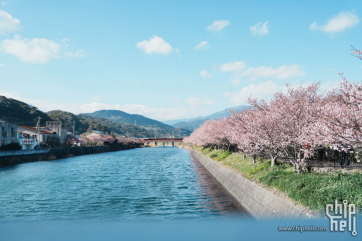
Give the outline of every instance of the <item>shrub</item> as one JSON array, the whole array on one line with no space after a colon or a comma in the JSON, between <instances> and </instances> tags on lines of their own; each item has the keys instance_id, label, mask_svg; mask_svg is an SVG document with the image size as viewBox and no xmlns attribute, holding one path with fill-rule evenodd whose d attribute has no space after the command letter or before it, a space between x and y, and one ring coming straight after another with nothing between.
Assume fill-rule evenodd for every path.
<instances>
[{"instance_id":1,"label":"shrub","mask_svg":"<svg viewBox=\"0 0 362 241\"><path fill-rule=\"evenodd\" d=\"M0 151L18 150L21 150L22 148L22 146L18 143L9 143L11 144L3 145L0 147Z\"/></svg>"}]
</instances>

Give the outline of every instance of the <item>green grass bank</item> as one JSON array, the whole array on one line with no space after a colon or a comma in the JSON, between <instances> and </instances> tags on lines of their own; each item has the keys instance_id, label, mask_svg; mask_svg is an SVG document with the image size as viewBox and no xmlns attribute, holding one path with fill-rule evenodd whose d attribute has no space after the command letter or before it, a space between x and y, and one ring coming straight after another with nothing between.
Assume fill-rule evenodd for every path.
<instances>
[{"instance_id":1,"label":"green grass bank","mask_svg":"<svg viewBox=\"0 0 362 241\"><path fill-rule=\"evenodd\" d=\"M362 173L358 172L350 173L327 173L305 172L298 174L295 173L294 168L291 163L282 163L278 162L272 169L270 160L257 157L255 165L250 157L246 156L244 160L243 154L225 152L218 150L213 150L206 148L195 146L196 150L208 157L223 164L241 174L245 177L255 182L260 183L270 189L278 190L294 201L301 205L306 206L311 210L322 213L324 213L326 204L333 204L337 199L340 204L344 200L355 204L359 214L361 214L362 208Z\"/></svg>"}]
</instances>

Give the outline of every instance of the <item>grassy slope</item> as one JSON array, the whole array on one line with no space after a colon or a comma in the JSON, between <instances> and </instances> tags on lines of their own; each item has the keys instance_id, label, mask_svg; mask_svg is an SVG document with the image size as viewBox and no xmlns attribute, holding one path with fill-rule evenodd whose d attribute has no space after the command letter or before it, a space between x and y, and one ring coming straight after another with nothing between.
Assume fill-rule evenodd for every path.
<instances>
[{"instance_id":1,"label":"grassy slope","mask_svg":"<svg viewBox=\"0 0 362 241\"><path fill-rule=\"evenodd\" d=\"M211 150L208 148L196 147L197 150L207 156L231 168L240 173L244 176L254 181L259 182L269 187L277 189L284 193L290 198L300 204L308 207L312 210L323 212L326 204L333 204L336 199L340 204L343 200L347 200L351 203L356 204L357 209L362 210L362 175L359 171L352 174L340 173L309 173L295 174L293 166L288 163L281 164L271 168L270 164L270 160L257 158L256 164L253 164L250 157L242 158L242 155L234 153L229 153L216 150Z\"/></svg>"}]
</instances>

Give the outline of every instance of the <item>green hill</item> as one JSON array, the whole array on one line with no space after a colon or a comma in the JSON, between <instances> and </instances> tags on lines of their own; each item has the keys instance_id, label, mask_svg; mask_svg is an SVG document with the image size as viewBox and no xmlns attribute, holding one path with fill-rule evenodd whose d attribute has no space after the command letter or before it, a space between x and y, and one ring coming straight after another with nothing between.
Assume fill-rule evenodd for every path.
<instances>
[{"instance_id":1,"label":"green hill","mask_svg":"<svg viewBox=\"0 0 362 241\"><path fill-rule=\"evenodd\" d=\"M20 125L31 126L36 126L37 121L39 116L41 117L41 126L45 126L46 121L51 121L52 119L45 113L39 110L35 107L23 102L3 96L0 96L0 119L8 122Z\"/></svg>"},{"instance_id":2,"label":"green hill","mask_svg":"<svg viewBox=\"0 0 362 241\"><path fill-rule=\"evenodd\" d=\"M121 124L105 118L95 117L89 116L84 114L80 114L79 117L83 118L88 121L96 122L108 127L110 131L114 132L118 134L130 137L136 137L143 138L150 137L154 136L153 132L147 130L141 127L140 127L125 123Z\"/></svg>"},{"instance_id":3,"label":"green hill","mask_svg":"<svg viewBox=\"0 0 362 241\"><path fill-rule=\"evenodd\" d=\"M38 120L39 115L41 118L41 126L45 126L47 121L58 120L62 121L63 128L67 128L69 132L73 132L73 127L75 122L75 134L78 135L90 130L95 130L102 131L109 134L113 132L129 137L147 138L148 137L156 137L187 136L191 134L188 130L180 128L176 128L148 118L138 115L130 115L131 116L136 116L137 123L151 123L154 125L139 126L131 125L134 123L123 123L120 116L113 118L109 118L95 117L83 114L77 115L64 111L56 110L45 113L32 106L20 101L0 96L0 119L8 122L20 125L35 126ZM130 114L125 113L125 117ZM129 122L134 119L128 119Z\"/></svg>"},{"instance_id":4,"label":"green hill","mask_svg":"<svg viewBox=\"0 0 362 241\"><path fill-rule=\"evenodd\" d=\"M184 128L162 127L158 127L148 126L150 127L136 126L131 124L125 123L118 123L106 118L94 117L85 114L81 114L78 116L91 121L93 121L109 127L110 130L117 133L121 135L132 137L139 137L143 138L148 137L148 138L155 137L161 137L159 136L165 137L169 137L176 136L181 137L188 136L192 133Z\"/></svg>"}]
</instances>

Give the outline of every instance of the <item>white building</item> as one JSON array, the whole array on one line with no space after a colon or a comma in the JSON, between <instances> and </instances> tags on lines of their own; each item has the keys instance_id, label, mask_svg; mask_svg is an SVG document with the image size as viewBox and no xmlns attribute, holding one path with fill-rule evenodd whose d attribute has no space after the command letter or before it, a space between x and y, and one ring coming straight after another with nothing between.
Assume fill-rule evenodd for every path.
<instances>
[{"instance_id":1,"label":"white building","mask_svg":"<svg viewBox=\"0 0 362 241\"><path fill-rule=\"evenodd\" d=\"M22 150L27 150L34 149L34 147L38 145L38 141L35 139L26 138L26 134L25 136L21 133L19 133L19 143L22 147Z\"/></svg>"}]
</instances>

